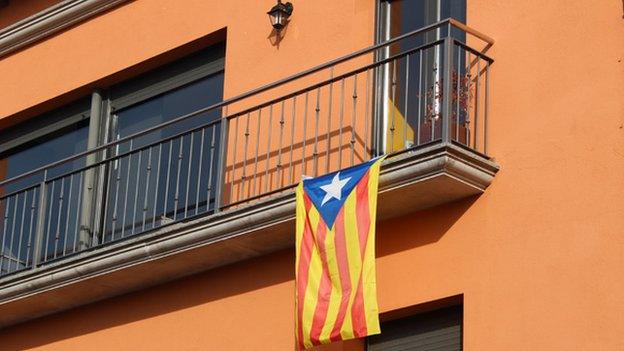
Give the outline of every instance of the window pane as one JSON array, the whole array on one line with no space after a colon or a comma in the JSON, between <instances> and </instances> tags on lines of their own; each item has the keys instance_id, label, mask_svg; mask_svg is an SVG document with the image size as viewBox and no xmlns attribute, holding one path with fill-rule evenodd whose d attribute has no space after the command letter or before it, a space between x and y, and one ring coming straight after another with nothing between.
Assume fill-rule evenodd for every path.
<instances>
[{"instance_id":1,"label":"window pane","mask_svg":"<svg viewBox=\"0 0 624 351\"><path fill-rule=\"evenodd\" d=\"M447 37L447 25L438 29L411 36L390 46L388 55L400 57L385 67L386 80L384 89L385 93L381 102L385 109L387 121L386 136L386 151L396 151L415 145L419 145L438 140L441 136L440 112L441 108L441 88L444 53L440 44L414 52L407 56L402 54L423 45L433 43L442 38ZM385 40L408 33L447 18L452 17L462 22L466 21L466 0L396 0L383 3L386 13L384 35ZM464 33L453 27L452 36L462 41L466 38ZM455 61L463 59L463 52L460 58L454 58Z\"/></svg>"},{"instance_id":2,"label":"window pane","mask_svg":"<svg viewBox=\"0 0 624 351\"><path fill-rule=\"evenodd\" d=\"M35 232L41 204L39 205L40 187L25 189L38 184L43 180L43 172L5 185L0 189L0 225L0 274L16 271L27 267L31 264L33 256ZM88 121L84 121L23 145L5 154L0 160L0 179L8 179L87 150ZM73 177L71 186L64 180L54 182L55 188L50 187L45 194L48 196L46 216L50 224L44 231L44 239L41 258L57 257L58 252L64 251L67 243L69 227L76 227L75 221L80 185L77 177ZM48 179L76 170L85 165L83 158L48 169Z\"/></svg>"},{"instance_id":3,"label":"window pane","mask_svg":"<svg viewBox=\"0 0 624 351\"><path fill-rule=\"evenodd\" d=\"M18 149L0 158L0 180L8 179L71 156L75 154L86 150L88 133L88 121L84 121L69 128L24 145ZM36 184L43 179L43 175L41 174L8 184L1 189L3 194L19 190L25 187ZM80 159L73 162L58 166L50 170L48 174L48 179L79 168L84 165L84 160Z\"/></svg>"},{"instance_id":4,"label":"window pane","mask_svg":"<svg viewBox=\"0 0 624 351\"><path fill-rule=\"evenodd\" d=\"M175 118L215 104L222 100L223 88L223 73L221 72L145 101L127 108L116 113L118 118L117 138L122 138ZM188 119L180 123L176 123L161 130L155 131L135 142L134 149L147 144L173 135L220 118L220 110L214 110Z\"/></svg>"},{"instance_id":5,"label":"window pane","mask_svg":"<svg viewBox=\"0 0 624 351\"><path fill-rule=\"evenodd\" d=\"M110 173L108 197L109 209L107 216L104 241L109 241L154 228L168 221L177 220L213 210L217 175L216 171L219 153L215 146L219 146L220 124L215 123L188 133L188 131L213 122L218 122L221 117L221 109L214 109L134 139L132 145L133 152L115 162ZM220 72L116 112L117 138L122 138L162 123L221 102L223 93L223 72ZM117 149L118 155L130 151L130 143L125 143ZM175 139L163 140L176 135Z\"/></svg>"}]
</instances>

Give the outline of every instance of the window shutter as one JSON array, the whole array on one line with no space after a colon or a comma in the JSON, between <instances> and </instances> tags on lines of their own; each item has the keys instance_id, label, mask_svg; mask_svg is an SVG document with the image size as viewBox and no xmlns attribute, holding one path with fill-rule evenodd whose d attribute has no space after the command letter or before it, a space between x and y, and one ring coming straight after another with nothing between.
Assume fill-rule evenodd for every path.
<instances>
[{"instance_id":1,"label":"window shutter","mask_svg":"<svg viewBox=\"0 0 624 351\"><path fill-rule=\"evenodd\" d=\"M383 323L381 327L382 334L368 338L368 351L458 351L462 349L462 308L460 306L443 309L421 314L406 318Z\"/></svg>"}]
</instances>

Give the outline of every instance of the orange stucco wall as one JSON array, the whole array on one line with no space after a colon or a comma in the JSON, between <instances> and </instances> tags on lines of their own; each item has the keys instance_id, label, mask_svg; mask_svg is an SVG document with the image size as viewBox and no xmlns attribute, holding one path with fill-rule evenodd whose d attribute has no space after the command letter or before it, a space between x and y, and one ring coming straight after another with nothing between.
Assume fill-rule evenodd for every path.
<instances>
[{"instance_id":1,"label":"orange stucco wall","mask_svg":"<svg viewBox=\"0 0 624 351\"><path fill-rule=\"evenodd\" d=\"M464 306L464 346L466 350L624 350L624 186L624 24L621 0L582 1L554 0L499 1L469 0L468 24L497 40L489 53L496 61L492 68L489 152L502 168L491 187L480 197L449 204L378 224L377 252L379 301L383 313L462 293ZM137 0L37 45L0 60L0 115L9 117L223 27L227 27L226 92L229 96L371 43L374 9L372 0L326 1L295 1L295 16L279 50L268 42L269 29L265 13L273 1L185 1ZM284 252L223 268L179 281L52 316L0 331L0 349L81 350L293 350L293 253ZM358 349L358 344L336 345L337 349ZM84 56L92 48L100 53L92 60ZM324 10L327 5L338 11Z\"/></svg>"}]
</instances>

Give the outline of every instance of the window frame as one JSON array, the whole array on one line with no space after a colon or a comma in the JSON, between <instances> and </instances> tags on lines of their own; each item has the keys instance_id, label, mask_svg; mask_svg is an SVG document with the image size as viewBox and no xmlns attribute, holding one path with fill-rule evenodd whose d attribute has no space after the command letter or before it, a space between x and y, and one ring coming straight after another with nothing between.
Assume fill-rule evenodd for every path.
<instances>
[{"instance_id":1,"label":"window frame","mask_svg":"<svg viewBox=\"0 0 624 351\"><path fill-rule=\"evenodd\" d=\"M61 131L91 118L91 108L88 96L80 99L72 103L42 114L34 118L8 128L0 132L0 156L7 155L16 152L22 147L47 136Z\"/></svg>"},{"instance_id":2,"label":"window frame","mask_svg":"<svg viewBox=\"0 0 624 351\"><path fill-rule=\"evenodd\" d=\"M89 134L87 142L88 148L100 146L111 141L112 116L115 111L140 103L156 96L178 88L217 73L225 71L225 41L198 50L194 53L151 70L136 77L127 79L105 90L95 89L89 94L61 107L45 112L35 117L0 131L0 157L17 152L23 147L31 143L35 143L45 137L82 122L88 120Z\"/></svg>"}]
</instances>

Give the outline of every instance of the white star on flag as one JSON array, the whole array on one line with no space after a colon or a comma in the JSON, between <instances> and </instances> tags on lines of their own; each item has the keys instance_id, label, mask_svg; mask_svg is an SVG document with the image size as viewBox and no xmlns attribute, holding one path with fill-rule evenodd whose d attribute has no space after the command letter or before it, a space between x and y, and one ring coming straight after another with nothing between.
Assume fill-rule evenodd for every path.
<instances>
[{"instance_id":1,"label":"white star on flag","mask_svg":"<svg viewBox=\"0 0 624 351\"><path fill-rule=\"evenodd\" d=\"M326 192L326 193L322 201L321 206L322 206L328 201L334 198L341 201L341 195L342 189L351 178L351 176L341 180L339 177L340 172L338 172L333 178L331 183L326 185L320 186L321 189Z\"/></svg>"}]
</instances>

